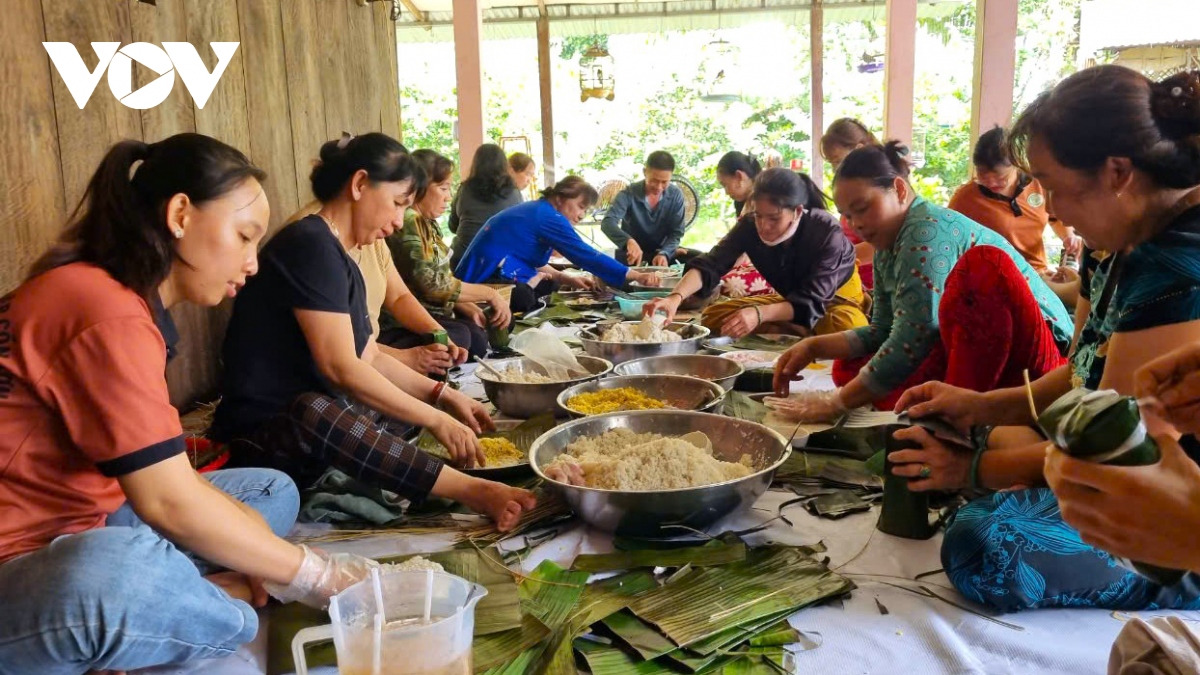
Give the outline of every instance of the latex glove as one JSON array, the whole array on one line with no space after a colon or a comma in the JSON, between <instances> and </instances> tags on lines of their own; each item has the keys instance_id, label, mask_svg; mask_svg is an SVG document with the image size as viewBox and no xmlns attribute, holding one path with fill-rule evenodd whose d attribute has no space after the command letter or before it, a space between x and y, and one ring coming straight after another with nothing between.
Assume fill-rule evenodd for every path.
<instances>
[{"instance_id":1,"label":"latex glove","mask_svg":"<svg viewBox=\"0 0 1200 675\"><path fill-rule=\"evenodd\" d=\"M305 559L290 584L282 585L267 582L263 585L269 594L284 603L298 602L314 608L325 609L331 597L368 576L371 569L378 566L377 561L347 553L325 554L301 544Z\"/></svg>"},{"instance_id":2,"label":"latex glove","mask_svg":"<svg viewBox=\"0 0 1200 675\"><path fill-rule=\"evenodd\" d=\"M794 394L787 398L766 397L763 402L768 407L778 412L791 422L800 423L812 423L832 421L844 414L847 410L840 397L840 389L821 391L807 391Z\"/></svg>"}]
</instances>

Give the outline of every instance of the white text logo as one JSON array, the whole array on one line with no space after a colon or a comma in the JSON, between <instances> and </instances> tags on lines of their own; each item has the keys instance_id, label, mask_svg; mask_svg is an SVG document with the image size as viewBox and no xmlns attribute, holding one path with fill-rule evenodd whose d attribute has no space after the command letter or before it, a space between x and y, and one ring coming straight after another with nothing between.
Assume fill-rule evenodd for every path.
<instances>
[{"instance_id":1,"label":"white text logo","mask_svg":"<svg viewBox=\"0 0 1200 675\"><path fill-rule=\"evenodd\" d=\"M213 72L209 72L192 44L184 42L163 42L161 48L150 43L138 42L121 47L119 42L96 42L90 43L99 60L95 69L90 73L76 48L69 42L43 42L44 46L80 110L85 107L106 69L109 87L116 98L130 109L149 109L163 102L173 89L177 71L198 108L203 108L240 44L236 42L211 42L211 47L218 60ZM133 60L138 62L160 76L136 90L132 90Z\"/></svg>"}]
</instances>

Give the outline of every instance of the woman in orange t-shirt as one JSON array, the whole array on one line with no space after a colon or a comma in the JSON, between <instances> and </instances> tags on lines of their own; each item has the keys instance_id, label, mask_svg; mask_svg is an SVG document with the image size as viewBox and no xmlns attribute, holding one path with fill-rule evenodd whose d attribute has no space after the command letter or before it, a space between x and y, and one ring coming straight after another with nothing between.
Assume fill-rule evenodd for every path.
<instances>
[{"instance_id":1,"label":"woman in orange t-shirt","mask_svg":"<svg viewBox=\"0 0 1200 675\"><path fill-rule=\"evenodd\" d=\"M265 175L238 150L206 136L183 133L153 144L126 140L110 148L89 183L83 202L57 244L35 263L27 280L0 301L0 598L0 674L80 674L92 670L124 671L230 654L257 633L257 613L268 595L322 607L334 593L364 577L372 562L348 555L327 556L281 539L293 525L299 505L296 487L285 474L265 469L218 471L200 477L189 462L178 414L171 404L164 372L177 335L166 309L185 302L209 308L232 296L258 268L257 246L267 231L269 208L261 183Z\"/></svg>"},{"instance_id":2,"label":"woman in orange t-shirt","mask_svg":"<svg viewBox=\"0 0 1200 675\"><path fill-rule=\"evenodd\" d=\"M1051 272L1043 240L1047 223L1051 226L1063 242L1065 254L1077 256L1082 252L1082 239L1071 229L1048 214L1046 194L1039 182L1021 171L1011 163L1004 149L1004 129L997 126L980 136L973 153L975 180L959 187L950 200L948 207L994 231L1010 242L1034 269L1044 276Z\"/></svg>"}]
</instances>

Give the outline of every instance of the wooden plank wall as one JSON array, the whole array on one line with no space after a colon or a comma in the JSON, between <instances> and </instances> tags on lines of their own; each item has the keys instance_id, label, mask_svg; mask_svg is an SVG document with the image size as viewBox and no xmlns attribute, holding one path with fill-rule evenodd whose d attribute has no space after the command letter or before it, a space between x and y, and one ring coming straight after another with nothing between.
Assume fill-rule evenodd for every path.
<instances>
[{"instance_id":1,"label":"wooden plank wall","mask_svg":"<svg viewBox=\"0 0 1200 675\"><path fill-rule=\"evenodd\" d=\"M399 137L400 117L395 37L386 2L370 2L364 8L354 0L157 0L157 6L133 0L5 0L0 17L0 78L9 90L0 99L0 219L6 236L0 238L0 294L20 283L29 264L57 237L69 212L75 208L97 163L111 144L126 137L152 142L180 132L205 133L238 147L269 174L265 188L271 203L272 230L312 197L307 180L321 143L347 131L357 134L381 130ZM90 42L191 42L211 71L217 61L208 44L217 40L241 43L205 108L197 109L179 77L168 99L151 110L130 110L114 98L103 77L84 110L78 108L41 44L44 40L72 42L91 71L98 62ZM217 308L180 307L172 311L183 337L180 355L167 370L173 402L184 409L218 391L220 345L230 308L227 303ZM135 65L135 88L154 76Z\"/></svg>"}]
</instances>

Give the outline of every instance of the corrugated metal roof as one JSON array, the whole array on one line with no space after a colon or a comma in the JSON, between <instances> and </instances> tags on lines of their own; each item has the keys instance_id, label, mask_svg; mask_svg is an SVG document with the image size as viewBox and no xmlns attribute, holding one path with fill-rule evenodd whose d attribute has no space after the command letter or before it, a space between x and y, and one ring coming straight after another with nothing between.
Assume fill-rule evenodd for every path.
<instances>
[{"instance_id":1,"label":"corrugated metal roof","mask_svg":"<svg viewBox=\"0 0 1200 675\"><path fill-rule=\"evenodd\" d=\"M734 28L764 21L775 20L793 24L808 23L811 0L668 0L656 2L597 2L547 5L551 37L561 37L600 34L650 33L678 30ZM483 13L483 37L490 40L536 37L536 22L539 10L535 4L487 8ZM452 40L452 11L428 11L425 24L416 22L406 10L397 24L397 37L402 42L443 42ZM884 17L886 4L884 0L824 0L826 21L845 22ZM920 0L919 15L925 17L947 15L967 0Z\"/></svg>"},{"instance_id":2,"label":"corrugated metal roof","mask_svg":"<svg viewBox=\"0 0 1200 675\"><path fill-rule=\"evenodd\" d=\"M1200 42L1200 0L1091 0L1081 5L1080 58L1086 58L1102 50L1153 45L1180 45Z\"/></svg>"}]
</instances>

